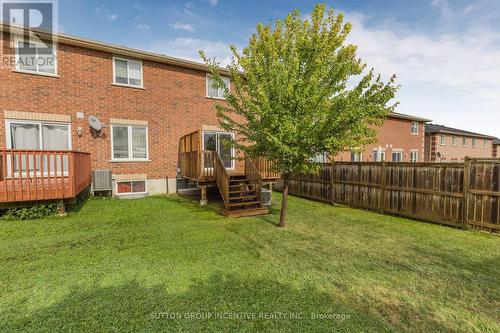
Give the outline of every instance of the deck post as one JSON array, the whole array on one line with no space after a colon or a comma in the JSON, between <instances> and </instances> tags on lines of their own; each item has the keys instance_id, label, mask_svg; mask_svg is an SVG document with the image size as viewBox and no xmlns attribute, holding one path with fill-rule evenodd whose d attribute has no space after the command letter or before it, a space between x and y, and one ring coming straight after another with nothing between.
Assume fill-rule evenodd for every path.
<instances>
[{"instance_id":1,"label":"deck post","mask_svg":"<svg viewBox=\"0 0 500 333\"><path fill-rule=\"evenodd\" d=\"M56 203L56 207L58 215L61 217L68 215L66 214L64 200L58 200Z\"/></svg>"},{"instance_id":2,"label":"deck post","mask_svg":"<svg viewBox=\"0 0 500 333\"><path fill-rule=\"evenodd\" d=\"M201 194L200 205L203 206L207 205L208 204L207 193L207 187L208 186L204 185L200 187L201 189Z\"/></svg>"}]
</instances>

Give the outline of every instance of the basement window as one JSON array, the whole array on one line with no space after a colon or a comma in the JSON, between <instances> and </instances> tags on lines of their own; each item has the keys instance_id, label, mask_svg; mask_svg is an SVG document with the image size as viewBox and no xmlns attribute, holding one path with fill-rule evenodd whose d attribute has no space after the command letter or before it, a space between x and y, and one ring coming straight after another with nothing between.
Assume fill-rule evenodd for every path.
<instances>
[{"instance_id":1,"label":"basement window","mask_svg":"<svg viewBox=\"0 0 500 333\"><path fill-rule=\"evenodd\" d=\"M119 181L121 182L117 182L117 193L118 195L123 194L121 195L128 194L142 194L147 193L146 185L146 181Z\"/></svg>"}]
</instances>

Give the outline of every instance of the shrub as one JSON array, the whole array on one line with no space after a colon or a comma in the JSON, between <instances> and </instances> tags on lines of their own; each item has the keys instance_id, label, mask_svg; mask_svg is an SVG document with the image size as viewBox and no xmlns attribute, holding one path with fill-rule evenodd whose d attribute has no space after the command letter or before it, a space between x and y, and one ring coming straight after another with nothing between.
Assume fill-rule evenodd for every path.
<instances>
[{"instance_id":1,"label":"shrub","mask_svg":"<svg viewBox=\"0 0 500 333\"><path fill-rule=\"evenodd\" d=\"M5 220L28 220L37 219L53 215L55 215L57 211L57 207L54 202L49 204L38 204L34 206L27 208L15 208L5 211L1 218Z\"/></svg>"}]
</instances>

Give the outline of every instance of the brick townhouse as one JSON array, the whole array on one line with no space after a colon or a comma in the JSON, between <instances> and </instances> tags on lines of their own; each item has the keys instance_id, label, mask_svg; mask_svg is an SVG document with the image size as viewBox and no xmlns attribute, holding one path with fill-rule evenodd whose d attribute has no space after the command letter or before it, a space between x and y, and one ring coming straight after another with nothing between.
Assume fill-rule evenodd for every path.
<instances>
[{"instance_id":1,"label":"brick townhouse","mask_svg":"<svg viewBox=\"0 0 500 333\"><path fill-rule=\"evenodd\" d=\"M60 34L56 43L41 43L30 40L31 45L26 44L21 30L5 25L0 25L2 33L2 66L0 73L0 149L13 149L76 150L90 153L92 169L112 169L116 193L126 195L133 193L155 194L176 192L176 178L178 166L179 139L188 133L202 129L204 148L219 150L223 139L234 134L219 130L214 104L221 102L223 92L212 89L206 66L199 63ZM20 61L30 52L52 57L55 61L42 64ZM220 155L228 169L235 169L234 151L225 149ZM107 126L97 133L89 127L88 116L94 116ZM41 33L41 41L53 36ZM10 57L15 57L16 61L4 61Z\"/></svg>"},{"instance_id":2,"label":"brick townhouse","mask_svg":"<svg viewBox=\"0 0 500 333\"><path fill-rule=\"evenodd\" d=\"M495 158L499 158L500 156L500 139L496 138L493 141L492 157Z\"/></svg>"},{"instance_id":3,"label":"brick townhouse","mask_svg":"<svg viewBox=\"0 0 500 333\"><path fill-rule=\"evenodd\" d=\"M488 158L493 157L493 143L494 137L439 125L431 124L427 124L425 131L425 162L463 162L465 157Z\"/></svg>"},{"instance_id":4,"label":"brick townhouse","mask_svg":"<svg viewBox=\"0 0 500 333\"><path fill-rule=\"evenodd\" d=\"M425 124L430 121L429 119L398 113L393 113L388 116L383 125L377 128L377 132L376 143L368 145L364 147L350 150L338 155L335 159L337 161L355 161L374 162L378 161L399 162L422 162L424 153Z\"/></svg>"}]
</instances>

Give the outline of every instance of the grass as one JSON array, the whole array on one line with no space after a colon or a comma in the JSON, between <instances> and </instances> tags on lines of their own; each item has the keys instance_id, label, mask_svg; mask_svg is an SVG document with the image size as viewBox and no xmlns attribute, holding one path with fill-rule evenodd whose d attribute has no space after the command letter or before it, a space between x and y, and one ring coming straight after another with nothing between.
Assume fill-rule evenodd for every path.
<instances>
[{"instance_id":1,"label":"grass","mask_svg":"<svg viewBox=\"0 0 500 333\"><path fill-rule=\"evenodd\" d=\"M500 332L500 237L478 232L466 231L341 207L335 207L292 197L289 202L288 227L284 230L276 228L280 198L277 194L272 214L264 217L231 219L220 216L216 205L200 208L196 202L179 197L154 197L138 200L91 200L80 209L64 218L55 217L32 221L0 222L0 331L45 331L103 332L108 331L226 332L439 331L472 332ZM317 314L332 315L327 319Z\"/></svg>"}]
</instances>

